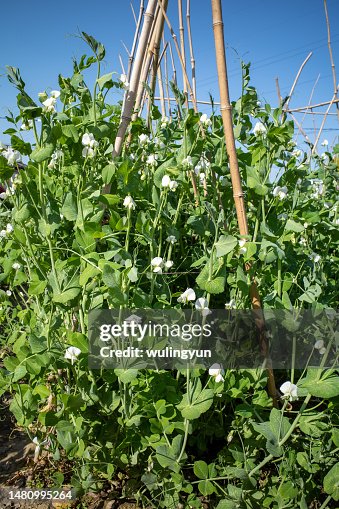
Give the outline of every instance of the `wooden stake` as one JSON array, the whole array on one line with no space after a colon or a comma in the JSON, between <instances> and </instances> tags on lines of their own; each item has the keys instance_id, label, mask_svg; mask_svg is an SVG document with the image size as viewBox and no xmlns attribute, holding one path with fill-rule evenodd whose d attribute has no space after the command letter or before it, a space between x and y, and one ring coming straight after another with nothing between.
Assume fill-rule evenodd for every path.
<instances>
[{"instance_id":1,"label":"wooden stake","mask_svg":"<svg viewBox=\"0 0 339 509\"><path fill-rule=\"evenodd\" d=\"M138 20L136 22L136 28L134 36L134 38L131 50L129 54L129 59L127 75L127 80L129 81L130 80L131 72L133 64L136 48L137 43L139 35L142 18L144 10L144 0L140 0L140 4ZM135 15L132 3L131 5L133 14L135 18Z\"/></svg>"},{"instance_id":2,"label":"wooden stake","mask_svg":"<svg viewBox=\"0 0 339 509\"><path fill-rule=\"evenodd\" d=\"M180 50L182 63L186 71L186 62L185 45L184 30L183 19L182 4L182 0L178 0L178 6L179 28ZM188 108L187 97L188 99L187 90L187 84L184 75L183 76L183 89L186 100L186 105Z\"/></svg>"},{"instance_id":3,"label":"wooden stake","mask_svg":"<svg viewBox=\"0 0 339 509\"><path fill-rule=\"evenodd\" d=\"M226 146L229 162L233 193L240 235L244 236L248 235L248 226L244 199L237 157L233 127L232 112L229 95L226 60L221 0L211 0L212 7L213 25L220 95L222 119L223 121ZM268 391L273 400L274 406L277 406L277 393L275 385L274 375L269 356L268 343L265 331L265 324L258 290L255 282L253 279L250 289L250 293L251 301L260 335L259 343L261 352L267 361L268 385ZM250 269L249 264L246 264L246 271Z\"/></svg>"}]
</instances>

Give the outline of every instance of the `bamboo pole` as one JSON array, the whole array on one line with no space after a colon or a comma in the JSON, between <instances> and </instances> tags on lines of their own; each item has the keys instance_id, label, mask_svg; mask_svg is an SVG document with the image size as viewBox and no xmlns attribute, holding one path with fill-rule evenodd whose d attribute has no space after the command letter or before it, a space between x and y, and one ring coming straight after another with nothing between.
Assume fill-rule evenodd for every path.
<instances>
[{"instance_id":1,"label":"bamboo pole","mask_svg":"<svg viewBox=\"0 0 339 509\"><path fill-rule=\"evenodd\" d=\"M328 46L329 54L331 65L333 81L334 91L334 98L337 99L337 86L338 88L337 82L336 71L333 56L331 42L331 36L329 19L327 7L327 0L324 0L324 5L326 21L327 30L328 42ZM339 106L338 101L336 104L338 120L339 120Z\"/></svg>"},{"instance_id":2,"label":"bamboo pole","mask_svg":"<svg viewBox=\"0 0 339 509\"><path fill-rule=\"evenodd\" d=\"M171 42L169 42L169 46L171 62L172 66L173 77L173 81L177 86L177 75L174 58L173 55L172 47ZM176 99L173 100L176 101Z\"/></svg>"},{"instance_id":3,"label":"bamboo pole","mask_svg":"<svg viewBox=\"0 0 339 509\"><path fill-rule=\"evenodd\" d=\"M332 100L319 103L302 107L291 109L286 110L289 112L297 112L306 110L311 109L313 109L331 104L338 103L339 101L339 99L335 99L334 101L332 97Z\"/></svg>"},{"instance_id":4,"label":"bamboo pole","mask_svg":"<svg viewBox=\"0 0 339 509\"><path fill-rule=\"evenodd\" d=\"M192 88L188 77L184 60L183 60L181 52L178 43L177 38L164 8L164 5L162 0L158 0L158 3L163 13L166 22L170 31L178 54L182 69L183 76L185 81L193 103L193 107L195 112L197 112L197 107Z\"/></svg>"},{"instance_id":5,"label":"bamboo pole","mask_svg":"<svg viewBox=\"0 0 339 509\"><path fill-rule=\"evenodd\" d=\"M186 62L185 43L184 30L183 17L182 4L182 0L178 0L178 7L179 29L179 33L180 47L181 59L186 71ZM188 99L187 88L187 84L184 75L183 76L183 90L186 100L186 104L188 108L187 97Z\"/></svg>"},{"instance_id":6,"label":"bamboo pole","mask_svg":"<svg viewBox=\"0 0 339 509\"><path fill-rule=\"evenodd\" d=\"M136 22L136 28L135 32L132 46L131 50L129 54L129 58L127 76L127 80L129 81L131 76L131 72L133 64L136 48L137 43L141 25L144 9L144 0L140 0L139 14L138 19ZM131 5L133 14L135 18L135 15L132 3Z\"/></svg>"},{"instance_id":7,"label":"bamboo pole","mask_svg":"<svg viewBox=\"0 0 339 509\"><path fill-rule=\"evenodd\" d=\"M236 151L235 141L233 129L232 110L230 102L228 84L226 60L221 0L211 0L217 66L220 95L222 119L223 120L226 149L228 154L233 193L240 235L243 236L248 236L248 226L244 199ZM268 347L268 343L265 332L265 326L261 303L257 287L253 279L250 289L250 296L253 309L255 313L256 321L260 333L260 337L259 341L261 353L265 358L267 363L268 385L268 391L273 400L274 406L277 406L277 394L274 376L270 361ZM246 271L250 269L249 264L246 264Z\"/></svg>"},{"instance_id":8,"label":"bamboo pole","mask_svg":"<svg viewBox=\"0 0 339 509\"><path fill-rule=\"evenodd\" d=\"M147 82L150 70L152 59L154 55L154 47L158 45L160 41L157 42L156 39L159 35L159 24L163 26L162 15L158 6L153 27L153 31L149 38L148 49L145 53L142 70L138 86L135 104L135 112L133 115L132 120L136 120L137 116L140 116L143 108L142 106L144 95L144 83Z\"/></svg>"},{"instance_id":9,"label":"bamboo pole","mask_svg":"<svg viewBox=\"0 0 339 509\"><path fill-rule=\"evenodd\" d=\"M294 92L295 88L300 76L303 69L306 64L311 57L313 53L314 52L310 52L303 62L300 67L293 83L286 102L284 106L284 113L286 113L286 111L288 108L289 104ZM285 120L283 119L287 116L285 115L283 115L282 119Z\"/></svg>"},{"instance_id":10,"label":"bamboo pole","mask_svg":"<svg viewBox=\"0 0 339 509\"><path fill-rule=\"evenodd\" d=\"M136 53L135 60L131 74L129 89L126 95L120 123L115 141L112 156L113 158L120 155L122 148L125 135L129 124L131 120L132 114L134 107L144 56L153 22L155 10L157 4L157 0L149 0L144 16L144 20ZM105 192L109 192L110 186L105 186Z\"/></svg>"},{"instance_id":11,"label":"bamboo pole","mask_svg":"<svg viewBox=\"0 0 339 509\"><path fill-rule=\"evenodd\" d=\"M315 152L323 130L327 117L328 114L333 104L336 97L336 92L333 96L332 100L328 106L328 107L322 120L322 122L317 136L313 147L312 150L312 155Z\"/></svg>"},{"instance_id":12,"label":"bamboo pole","mask_svg":"<svg viewBox=\"0 0 339 509\"><path fill-rule=\"evenodd\" d=\"M157 22L155 29L153 46L151 50L153 54L153 58L151 71L150 88L154 94L156 81L159 62L160 46L162 36L164 28L164 17L161 13L159 16L159 22ZM167 10L168 0L164 0L164 7L165 11ZM160 97L165 94L160 93Z\"/></svg>"},{"instance_id":13,"label":"bamboo pole","mask_svg":"<svg viewBox=\"0 0 339 509\"><path fill-rule=\"evenodd\" d=\"M192 81L192 85L193 93L196 100L197 95L196 90L196 67L194 55L193 44L191 29L190 4L190 0L187 0L187 6L186 17L187 29L189 45L191 63Z\"/></svg>"},{"instance_id":14,"label":"bamboo pole","mask_svg":"<svg viewBox=\"0 0 339 509\"><path fill-rule=\"evenodd\" d=\"M173 117L172 116L171 109L171 103L169 99L169 80L168 67L167 52L168 44L167 42L165 46L165 40L163 36L163 43L165 51L164 54L164 63L165 81L166 93L167 97L166 99L168 108L169 118Z\"/></svg>"}]
</instances>

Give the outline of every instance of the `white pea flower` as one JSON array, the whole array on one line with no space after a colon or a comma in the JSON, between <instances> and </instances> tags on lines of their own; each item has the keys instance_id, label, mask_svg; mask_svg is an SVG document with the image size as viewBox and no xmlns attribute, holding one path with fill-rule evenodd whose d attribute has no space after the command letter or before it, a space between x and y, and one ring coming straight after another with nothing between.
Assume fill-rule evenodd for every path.
<instances>
[{"instance_id":1,"label":"white pea flower","mask_svg":"<svg viewBox=\"0 0 339 509\"><path fill-rule=\"evenodd\" d=\"M174 244L177 240L175 236L173 235L169 235L166 240L168 242L172 244Z\"/></svg>"},{"instance_id":2,"label":"white pea flower","mask_svg":"<svg viewBox=\"0 0 339 509\"><path fill-rule=\"evenodd\" d=\"M161 149L161 150L165 148L165 146L164 142L157 137L156 136L153 140L154 143L157 148Z\"/></svg>"},{"instance_id":3,"label":"white pea flower","mask_svg":"<svg viewBox=\"0 0 339 509\"><path fill-rule=\"evenodd\" d=\"M163 116L161 120L161 128L166 128L168 126L169 122L169 118L167 116Z\"/></svg>"},{"instance_id":4,"label":"white pea flower","mask_svg":"<svg viewBox=\"0 0 339 509\"><path fill-rule=\"evenodd\" d=\"M292 401L298 399L297 388L297 386L289 381L287 381L281 385L280 390L282 392L284 399L289 399L287 400Z\"/></svg>"},{"instance_id":5,"label":"white pea flower","mask_svg":"<svg viewBox=\"0 0 339 509\"><path fill-rule=\"evenodd\" d=\"M53 97L49 97L42 103L46 112L52 113L56 111L55 104L56 106L56 99Z\"/></svg>"},{"instance_id":6,"label":"white pea flower","mask_svg":"<svg viewBox=\"0 0 339 509\"><path fill-rule=\"evenodd\" d=\"M7 193L6 192L2 192L1 194L0 192L0 199L4 200L5 199L7 198Z\"/></svg>"},{"instance_id":7,"label":"white pea flower","mask_svg":"<svg viewBox=\"0 0 339 509\"><path fill-rule=\"evenodd\" d=\"M193 289L191 288L189 288L185 290L185 292L180 295L177 300L178 300L179 303L182 303L186 304L190 301L192 301L196 299L196 295Z\"/></svg>"},{"instance_id":8,"label":"white pea flower","mask_svg":"<svg viewBox=\"0 0 339 509\"><path fill-rule=\"evenodd\" d=\"M81 353L81 351L79 348L72 346L71 346L67 348L65 353L64 358L67 359L71 360L72 366L75 360L76 361L78 357Z\"/></svg>"},{"instance_id":9,"label":"white pea flower","mask_svg":"<svg viewBox=\"0 0 339 509\"><path fill-rule=\"evenodd\" d=\"M82 137L82 144L83 146L92 148L92 149L98 146L98 142L95 139L93 133L84 133Z\"/></svg>"},{"instance_id":10,"label":"white pea flower","mask_svg":"<svg viewBox=\"0 0 339 509\"><path fill-rule=\"evenodd\" d=\"M17 163L21 161L21 155L19 151L15 150L12 149L12 147L8 147L2 154L7 160L8 165L13 166Z\"/></svg>"},{"instance_id":11,"label":"white pea flower","mask_svg":"<svg viewBox=\"0 0 339 509\"><path fill-rule=\"evenodd\" d=\"M209 375L214 378L216 383L222 382L224 381L224 377L222 375L224 374L224 370L222 365L217 363L214 363L209 369Z\"/></svg>"},{"instance_id":12,"label":"white pea flower","mask_svg":"<svg viewBox=\"0 0 339 509\"><path fill-rule=\"evenodd\" d=\"M325 152L320 155L320 159L322 160L325 165L327 165L329 162L329 157Z\"/></svg>"},{"instance_id":13,"label":"white pea flower","mask_svg":"<svg viewBox=\"0 0 339 509\"><path fill-rule=\"evenodd\" d=\"M15 262L16 263L13 263L12 267L14 270L18 270L22 267L21 266L19 263Z\"/></svg>"},{"instance_id":14,"label":"white pea flower","mask_svg":"<svg viewBox=\"0 0 339 509\"><path fill-rule=\"evenodd\" d=\"M161 274L162 272L163 263L163 259L160 257L156 257L151 260L151 265L153 269L153 272Z\"/></svg>"},{"instance_id":15,"label":"white pea flower","mask_svg":"<svg viewBox=\"0 0 339 509\"><path fill-rule=\"evenodd\" d=\"M60 91L56 90L52 90L50 93L50 96L55 99L58 99L60 96Z\"/></svg>"},{"instance_id":16,"label":"white pea flower","mask_svg":"<svg viewBox=\"0 0 339 509\"><path fill-rule=\"evenodd\" d=\"M320 179L310 179L311 185L312 183L312 188L314 192L311 194L311 198L313 198L317 199L324 194L324 185L322 180Z\"/></svg>"},{"instance_id":17,"label":"white pea flower","mask_svg":"<svg viewBox=\"0 0 339 509\"><path fill-rule=\"evenodd\" d=\"M63 151L59 149L58 149L54 151L51 157L51 160L49 164L48 163L48 168L53 169L56 167L57 162L63 155Z\"/></svg>"},{"instance_id":18,"label":"white pea flower","mask_svg":"<svg viewBox=\"0 0 339 509\"><path fill-rule=\"evenodd\" d=\"M267 133L267 129L266 128L262 122L257 122L254 127L253 132L253 134L257 137L265 137Z\"/></svg>"},{"instance_id":19,"label":"white pea flower","mask_svg":"<svg viewBox=\"0 0 339 509\"><path fill-rule=\"evenodd\" d=\"M166 188L170 186L171 179L170 178L168 175L164 175L162 179L161 186L162 184L162 187Z\"/></svg>"},{"instance_id":20,"label":"white pea flower","mask_svg":"<svg viewBox=\"0 0 339 509\"><path fill-rule=\"evenodd\" d=\"M145 134L143 133L138 136L138 137L140 145L143 146L147 145L150 141L149 137Z\"/></svg>"},{"instance_id":21,"label":"white pea flower","mask_svg":"<svg viewBox=\"0 0 339 509\"><path fill-rule=\"evenodd\" d=\"M164 265L166 269L170 269L173 265L175 263L171 260L167 260Z\"/></svg>"},{"instance_id":22,"label":"white pea flower","mask_svg":"<svg viewBox=\"0 0 339 509\"><path fill-rule=\"evenodd\" d=\"M3 230L0 231L0 238L2 238L6 237L7 233L7 231L3 229Z\"/></svg>"},{"instance_id":23,"label":"white pea flower","mask_svg":"<svg viewBox=\"0 0 339 509\"><path fill-rule=\"evenodd\" d=\"M236 303L235 299L231 299L228 303L225 303L225 309L236 309Z\"/></svg>"},{"instance_id":24,"label":"white pea flower","mask_svg":"<svg viewBox=\"0 0 339 509\"><path fill-rule=\"evenodd\" d=\"M323 347L324 349L324 341L322 340L317 340L314 345L314 348L320 351Z\"/></svg>"},{"instance_id":25,"label":"white pea flower","mask_svg":"<svg viewBox=\"0 0 339 509\"><path fill-rule=\"evenodd\" d=\"M169 186L168 186L171 191L175 191L176 190L178 186L178 182L173 180L171 180L169 184Z\"/></svg>"},{"instance_id":26,"label":"white pea flower","mask_svg":"<svg viewBox=\"0 0 339 509\"><path fill-rule=\"evenodd\" d=\"M239 252L242 254L245 254L247 250L248 249L244 246L246 245L246 240L244 239L240 239L238 242L238 244L240 248Z\"/></svg>"},{"instance_id":27,"label":"white pea flower","mask_svg":"<svg viewBox=\"0 0 339 509\"><path fill-rule=\"evenodd\" d=\"M200 174L199 172L199 178L200 184L202 184L203 185L205 181L205 177L206 177L205 173L201 172Z\"/></svg>"},{"instance_id":28,"label":"white pea flower","mask_svg":"<svg viewBox=\"0 0 339 509\"><path fill-rule=\"evenodd\" d=\"M303 246L306 246L307 245L307 241L304 237L300 237L299 244Z\"/></svg>"},{"instance_id":29,"label":"white pea flower","mask_svg":"<svg viewBox=\"0 0 339 509\"><path fill-rule=\"evenodd\" d=\"M212 313L208 307L208 302L206 298L201 297L197 299L195 303L195 308L199 311L201 312L202 316L206 316Z\"/></svg>"},{"instance_id":30,"label":"white pea flower","mask_svg":"<svg viewBox=\"0 0 339 509\"><path fill-rule=\"evenodd\" d=\"M34 463L37 463L39 458L41 447L42 446L47 444L48 442L48 438L41 442L40 443L37 437L34 437L32 441L36 446L35 448L34 457Z\"/></svg>"},{"instance_id":31,"label":"white pea flower","mask_svg":"<svg viewBox=\"0 0 339 509\"><path fill-rule=\"evenodd\" d=\"M309 224L306 222L305 221L303 225L305 229L308 228Z\"/></svg>"},{"instance_id":32,"label":"white pea flower","mask_svg":"<svg viewBox=\"0 0 339 509\"><path fill-rule=\"evenodd\" d=\"M6 226L6 232L7 234L12 233L14 229L12 225L8 223Z\"/></svg>"},{"instance_id":33,"label":"white pea flower","mask_svg":"<svg viewBox=\"0 0 339 509\"><path fill-rule=\"evenodd\" d=\"M128 209L135 209L136 205L134 201L130 195L129 195L125 197L123 204L123 206L127 208Z\"/></svg>"},{"instance_id":34,"label":"white pea flower","mask_svg":"<svg viewBox=\"0 0 339 509\"><path fill-rule=\"evenodd\" d=\"M193 167L193 163L192 158L191 156L188 156L182 160L182 165L188 167L188 168L192 168Z\"/></svg>"},{"instance_id":35,"label":"white pea flower","mask_svg":"<svg viewBox=\"0 0 339 509\"><path fill-rule=\"evenodd\" d=\"M327 147L329 143L327 139L326 140L325 138L321 144L322 146Z\"/></svg>"},{"instance_id":36,"label":"white pea flower","mask_svg":"<svg viewBox=\"0 0 339 509\"><path fill-rule=\"evenodd\" d=\"M212 125L212 121L211 120L207 115L208 114L202 114L200 118L200 120L201 124L202 124L206 127L207 127Z\"/></svg>"},{"instance_id":37,"label":"white pea flower","mask_svg":"<svg viewBox=\"0 0 339 509\"><path fill-rule=\"evenodd\" d=\"M120 80L122 84L122 87L126 90L128 90L130 85L130 83L129 83L126 75L125 74L121 74L120 76Z\"/></svg>"},{"instance_id":38,"label":"white pea flower","mask_svg":"<svg viewBox=\"0 0 339 509\"><path fill-rule=\"evenodd\" d=\"M288 191L286 186L280 187L282 186L276 186L273 191L273 196L277 197L281 200L285 199L287 197Z\"/></svg>"},{"instance_id":39,"label":"white pea flower","mask_svg":"<svg viewBox=\"0 0 339 509\"><path fill-rule=\"evenodd\" d=\"M12 294L11 290L6 290L6 294L7 296L11 296Z\"/></svg>"},{"instance_id":40,"label":"white pea flower","mask_svg":"<svg viewBox=\"0 0 339 509\"><path fill-rule=\"evenodd\" d=\"M311 261L312 259L314 262L315 263L319 263L321 259L321 256L320 255L315 253L314 251L309 257Z\"/></svg>"},{"instance_id":41,"label":"white pea flower","mask_svg":"<svg viewBox=\"0 0 339 509\"><path fill-rule=\"evenodd\" d=\"M335 225L339 225L339 218L335 220L334 223Z\"/></svg>"},{"instance_id":42,"label":"white pea flower","mask_svg":"<svg viewBox=\"0 0 339 509\"><path fill-rule=\"evenodd\" d=\"M27 122L23 122L21 125L20 129L24 131L30 130L33 126L33 120L28 120Z\"/></svg>"},{"instance_id":43,"label":"white pea flower","mask_svg":"<svg viewBox=\"0 0 339 509\"><path fill-rule=\"evenodd\" d=\"M298 149L296 151L295 149L292 153L292 155L298 158L299 157L302 155L302 151Z\"/></svg>"},{"instance_id":44,"label":"white pea flower","mask_svg":"<svg viewBox=\"0 0 339 509\"><path fill-rule=\"evenodd\" d=\"M95 154L95 150L92 148L88 146L85 146L82 151L82 156L85 158L94 158Z\"/></svg>"},{"instance_id":45,"label":"white pea flower","mask_svg":"<svg viewBox=\"0 0 339 509\"><path fill-rule=\"evenodd\" d=\"M156 166L158 157L156 154L151 154L147 156L146 164L147 164L151 166Z\"/></svg>"}]
</instances>

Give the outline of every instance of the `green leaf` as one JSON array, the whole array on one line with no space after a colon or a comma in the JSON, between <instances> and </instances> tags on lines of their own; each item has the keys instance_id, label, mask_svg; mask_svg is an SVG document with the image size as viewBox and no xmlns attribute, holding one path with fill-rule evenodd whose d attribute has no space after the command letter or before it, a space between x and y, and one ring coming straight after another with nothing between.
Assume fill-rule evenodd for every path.
<instances>
[{"instance_id":1,"label":"green leaf","mask_svg":"<svg viewBox=\"0 0 339 509\"><path fill-rule=\"evenodd\" d=\"M138 375L138 370L136 369L125 369L115 368L114 372L121 382L126 383L124 384L129 383L136 379Z\"/></svg>"},{"instance_id":2,"label":"green leaf","mask_svg":"<svg viewBox=\"0 0 339 509\"><path fill-rule=\"evenodd\" d=\"M63 125L61 129L64 136L68 137L66 138L71 138L75 143L78 142L79 138L79 134L77 129L76 128L73 124L66 124L68 125Z\"/></svg>"},{"instance_id":3,"label":"green leaf","mask_svg":"<svg viewBox=\"0 0 339 509\"><path fill-rule=\"evenodd\" d=\"M104 87L108 88L111 88L113 84L112 79L112 77L113 73L111 72L104 75L97 79L97 82L101 91Z\"/></svg>"},{"instance_id":4,"label":"green leaf","mask_svg":"<svg viewBox=\"0 0 339 509\"><path fill-rule=\"evenodd\" d=\"M194 474L200 479L206 479L208 476L208 466L206 462L201 460L197 461L195 461L194 466Z\"/></svg>"},{"instance_id":5,"label":"green leaf","mask_svg":"<svg viewBox=\"0 0 339 509\"><path fill-rule=\"evenodd\" d=\"M103 182L106 184L110 184L113 176L115 174L116 168L114 163L109 163L109 164L105 166L102 170L102 174Z\"/></svg>"},{"instance_id":6,"label":"green leaf","mask_svg":"<svg viewBox=\"0 0 339 509\"><path fill-rule=\"evenodd\" d=\"M93 278L100 273L100 270L98 268L88 264L85 269L81 272L79 279L79 283L81 286L85 286L87 284L88 280Z\"/></svg>"},{"instance_id":7,"label":"green leaf","mask_svg":"<svg viewBox=\"0 0 339 509\"><path fill-rule=\"evenodd\" d=\"M317 380L310 381L303 384L303 388L308 390L309 393L313 396L322 398L327 399L339 396L339 376L328 376L330 377Z\"/></svg>"},{"instance_id":8,"label":"green leaf","mask_svg":"<svg viewBox=\"0 0 339 509\"><path fill-rule=\"evenodd\" d=\"M138 270L134 265L128 272L128 278L130 281L134 283L135 282L138 280Z\"/></svg>"},{"instance_id":9,"label":"green leaf","mask_svg":"<svg viewBox=\"0 0 339 509\"><path fill-rule=\"evenodd\" d=\"M120 202L121 200L120 196L116 195L108 194L102 194L98 199L98 200L106 205L111 206L113 206Z\"/></svg>"},{"instance_id":10,"label":"green leaf","mask_svg":"<svg viewBox=\"0 0 339 509\"><path fill-rule=\"evenodd\" d=\"M255 193L261 196L267 195L268 191L268 187L265 185L261 184L259 175L255 168L247 166L246 170L247 174L247 184L249 188L254 189Z\"/></svg>"},{"instance_id":11,"label":"green leaf","mask_svg":"<svg viewBox=\"0 0 339 509\"><path fill-rule=\"evenodd\" d=\"M78 213L77 205L75 196L72 192L68 192L66 195L61 211L62 215L69 221L74 221L77 219Z\"/></svg>"},{"instance_id":12,"label":"green leaf","mask_svg":"<svg viewBox=\"0 0 339 509\"><path fill-rule=\"evenodd\" d=\"M298 233L304 231L305 228L304 227L302 224L290 219L289 218L285 226L285 230L288 231L296 232Z\"/></svg>"},{"instance_id":13,"label":"green leaf","mask_svg":"<svg viewBox=\"0 0 339 509\"><path fill-rule=\"evenodd\" d=\"M52 144L46 144L44 147L35 149L31 154L30 157L34 162L40 163L44 161L45 160L49 159L54 151L54 145Z\"/></svg>"},{"instance_id":14,"label":"green leaf","mask_svg":"<svg viewBox=\"0 0 339 509\"><path fill-rule=\"evenodd\" d=\"M187 393L184 395L181 402L177 407L179 411L180 410L183 417L191 420L199 418L201 414L206 412L211 406L213 402L214 392L210 389L206 389L202 390L201 380L199 379L193 392L191 395L191 402L189 401Z\"/></svg>"},{"instance_id":15,"label":"green leaf","mask_svg":"<svg viewBox=\"0 0 339 509\"><path fill-rule=\"evenodd\" d=\"M324 479L324 490L327 494L331 495L334 500L337 501L339 500L339 462L337 462L331 469L327 474Z\"/></svg>"},{"instance_id":16,"label":"green leaf","mask_svg":"<svg viewBox=\"0 0 339 509\"><path fill-rule=\"evenodd\" d=\"M215 245L216 251L216 255L218 258L224 256L234 250L237 245L238 245L238 241L235 237L228 235L226 236L222 235L219 239Z\"/></svg>"},{"instance_id":17,"label":"green leaf","mask_svg":"<svg viewBox=\"0 0 339 509\"><path fill-rule=\"evenodd\" d=\"M53 297L53 301L57 303L65 304L77 297L81 291L81 287L74 287L66 290L60 293L54 294Z\"/></svg>"}]
</instances>

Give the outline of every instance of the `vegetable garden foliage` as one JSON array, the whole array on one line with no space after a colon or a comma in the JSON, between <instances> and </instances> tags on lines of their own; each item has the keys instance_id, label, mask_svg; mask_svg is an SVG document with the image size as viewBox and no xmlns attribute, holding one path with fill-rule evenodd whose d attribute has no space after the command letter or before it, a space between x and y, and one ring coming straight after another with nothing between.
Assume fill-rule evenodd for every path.
<instances>
[{"instance_id":1,"label":"vegetable garden foliage","mask_svg":"<svg viewBox=\"0 0 339 509\"><path fill-rule=\"evenodd\" d=\"M74 462L73 486L81 490L97 489L118 475L124 480L124 494L154 507L202 507L202 495L210 506L220 509L270 507L309 507L313 500L332 503L339 500L338 449L339 445L338 414L339 385L335 370L309 369L303 373L276 373L278 386L290 379L297 387L298 401L287 392L276 410L266 392L266 375L264 370L227 371L221 377L198 370L185 372L120 370L90 371L87 366L87 313L93 309L122 306L164 308L195 305L188 295L212 308L250 308L249 285L254 276L265 308L335 308L337 304L338 242L338 148L313 157L295 147L293 122L282 119L282 109L260 104L249 79L249 65L243 65L242 97L232 105L239 163L248 206L249 238L239 239L221 119L215 112L210 119L186 109L179 93L179 105L172 119L162 118L155 105L149 130L141 117L130 125L131 137L120 158L111 159L121 106L106 103L108 90L124 86L112 73L100 75L104 47L83 33L95 55L75 61L72 77L59 76L59 91L40 94L38 102L28 95L18 69L8 67L8 78L18 90L18 115L8 115L11 149L3 147L0 159L1 181L7 183L7 191L1 195L0 292L1 347L0 394L11 392L11 409L19 425L57 462L66 457ZM92 92L85 82L86 69L96 64L99 72ZM198 204L193 195L190 172L196 177L199 192ZM26 168L15 173L20 154L28 160ZM35 141L28 143L24 129L32 131ZM329 349L324 337L323 364ZM110 194L102 194L103 186L111 184ZM250 262L249 274L243 267Z\"/></svg>"}]
</instances>

